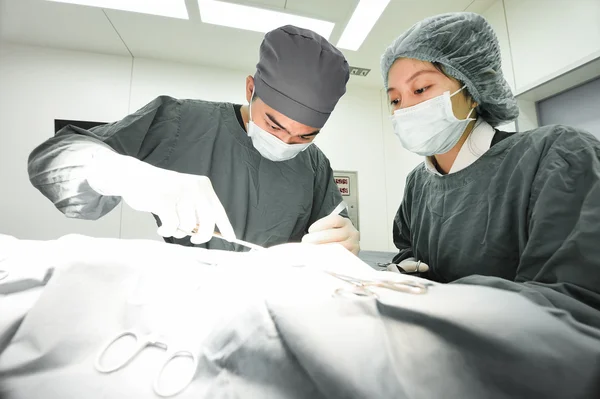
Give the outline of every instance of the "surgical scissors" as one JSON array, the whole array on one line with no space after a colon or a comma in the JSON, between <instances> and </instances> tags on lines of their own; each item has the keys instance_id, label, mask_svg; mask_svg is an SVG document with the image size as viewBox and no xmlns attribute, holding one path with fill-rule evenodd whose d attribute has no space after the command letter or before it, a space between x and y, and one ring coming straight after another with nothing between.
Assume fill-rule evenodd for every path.
<instances>
[{"instance_id":1,"label":"surgical scissors","mask_svg":"<svg viewBox=\"0 0 600 399\"><path fill-rule=\"evenodd\" d=\"M126 366L146 348L151 347L157 347L167 351L166 355L158 374L154 381L153 388L156 394L162 397L168 397L176 395L184 390L190 384L194 377L198 366L198 359L194 351L184 347L178 348L172 347L168 339L164 336L158 333L152 333L143 335L134 330L128 330L120 333L116 336L104 347L96 358L95 369L102 373L111 373L120 370ZM191 367L188 379L184 380L184 384L174 389L170 390L162 388L160 382L165 370L174 359L186 357L191 359ZM131 354L127 356L121 361L111 366L105 366L102 362L108 351L119 341L127 337L133 337L136 341L135 348Z\"/></svg>"},{"instance_id":2,"label":"surgical scissors","mask_svg":"<svg viewBox=\"0 0 600 399\"><path fill-rule=\"evenodd\" d=\"M354 289L348 292L359 296L370 296L378 298L378 294L371 289L374 288L381 288L404 293L418 295L427 293L428 289L428 285L415 281L408 280L400 281L372 280L362 279L344 275L334 272L326 271L327 274L353 285ZM335 291L334 295L344 294L349 291L344 288L340 288Z\"/></svg>"},{"instance_id":3,"label":"surgical scissors","mask_svg":"<svg viewBox=\"0 0 600 399\"><path fill-rule=\"evenodd\" d=\"M134 292L128 300L129 304L149 312L150 320L154 319L160 322L151 327L151 332L145 334L136 328L125 329L114 336L100 351L96 357L94 367L98 372L108 374L122 369L131 363L141 352L150 347L155 347L165 351L165 357L161 367L153 383L154 392L160 397L170 397L181 393L192 381L196 373L199 360L193 343L195 339L194 330L195 322L190 317L189 308L193 306L201 292L200 286L195 283L174 293L165 288L159 293L153 293L152 288L156 289L158 282L158 277L151 275L150 277L141 276L137 287L147 285L151 288L147 293L142 289L136 288L143 293ZM175 360L181 358L188 358L192 361L186 363L190 365L189 374L182 382L172 389L162 387L161 383L163 375L167 367ZM132 351L122 358L109 365L105 364L105 359L111 350L116 354L118 349L114 346L127 337L135 339L135 343ZM190 345L180 345L181 338Z\"/></svg>"},{"instance_id":4,"label":"surgical scissors","mask_svg":"<svg viewBox=\"0 0 600 399\"><path fill-rule=\"evenodd\" d=\"M9 272L4 270L0 270L0 281L8 277L9 273Z\"/></svg>"}]
</instances>

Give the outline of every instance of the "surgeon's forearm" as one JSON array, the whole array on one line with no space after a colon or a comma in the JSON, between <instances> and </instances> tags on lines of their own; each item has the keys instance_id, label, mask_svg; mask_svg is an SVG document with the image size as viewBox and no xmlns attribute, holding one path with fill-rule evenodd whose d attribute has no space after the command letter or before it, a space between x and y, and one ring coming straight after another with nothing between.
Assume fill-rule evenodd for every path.
<instances>
[{"instance_id":1,"label":"surgeon's forearm","mask_svg":"<svg viewBox=\"0 0 600 399\"><path fill-rule=\"evenodd\" d=\"M106 145L90 137L65 134L51 138L36 148L31 154L28 161L28 170L31 183L63 213L69 217L95 220L109 212L119 203L120 199L116 197L104 196L94 190L87 181L94 153L101 149L109 150Z\"/></svg>"}]
</instances>

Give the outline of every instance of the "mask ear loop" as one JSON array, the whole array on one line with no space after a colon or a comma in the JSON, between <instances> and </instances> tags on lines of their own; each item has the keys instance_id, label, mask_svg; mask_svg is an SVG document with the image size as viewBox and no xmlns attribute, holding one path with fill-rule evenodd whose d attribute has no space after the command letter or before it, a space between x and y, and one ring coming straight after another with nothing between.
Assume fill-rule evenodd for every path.
<instances>
[{"instance_id":1,"label":"mask ear loop","mask_svg":"<svg viewBox=\"0 0 600 399\"><path fill-rule=\"evenodd\" d=\"M252 119L251 108L255 93L255 87L253 87L253 90L251 98L249 104L249 121L252 122L253 122Z\"/></svg>"},{"instance_id":2,"label":"mask ear loop","mask_svg":"<svg viewBox=\"0 0 600 399\"><path fill-rule=\"evenodd\" d=\"M452 97L460 92L466 88L466 85L463 85L462 87L450 95L450 97ZM468 114L464 120L465 120L469 119L471 115L475 109L477 107L472 107L474 108L471 108Z\"/></svg>"},{"instance_id":3,"label":"mask ear loop","mask_svg":"<svg viewBox=\"0 0 600 399\"><path fill-rule=\"evenodd\" d=\"M465 119L465 120L470 118L471 115L475 109L475 107L473 107L468 114Z\"/></svg>"},{"instance_id":4,"label":"mask ear loop","mask_svg":"<svg viewBox=\"0 0 600 399\"><path fill-rule=\"evenodd\" d=\"M465 89L466 85L463 85L462 87L450 95L450 97L452 97L458 93Z\"/></svg>"}]
</instances>

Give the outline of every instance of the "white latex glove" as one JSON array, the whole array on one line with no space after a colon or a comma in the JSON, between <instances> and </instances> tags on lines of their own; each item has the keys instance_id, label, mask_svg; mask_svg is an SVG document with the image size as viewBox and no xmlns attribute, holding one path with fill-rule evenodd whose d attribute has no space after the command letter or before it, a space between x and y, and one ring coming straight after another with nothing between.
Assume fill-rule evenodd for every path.
<instances>
[{"instance_id":1,"label":"white latex glove","mask_svg":"<svg viewBox=\"0 0 600 399\"><path fill-rule=\"evenodd\" d=\"M307 234L302 239L303 243L319 244L332 243L339 243L355 255L358 255L360 249L359 244L360 234L353 225L350 219L345 218L337 214L333 214L320 219L310 226Z\"/></svg>"},{"instance_id":2,"label":"white latex glove","mask_svg":"<svg viewBox=\"0 0 600 399\"><path fill-rule=\"evenodd\" d=\"M421 273L429 271L429 266L425 263L418 261L414 258L407 258L398 264L390 263L387 268L388 271L392 271L400 274L400 270L397 268L400 268L406 272L410 273L421 272Z\"/></svg>"},{"instance_id":3,"label":"white latex glove","mask_svg":"<svg viewBox=\"0 0 600 399\"><path fill-rule=\"evenodd\" d=\"M223 206L217 196L208 177L180 173L155 167L132 157L124 156L104 148L94 153L87 178L88 182L93 189L102 195L119 196L135 210L153 213L160 218L162 225L158 230L158 234L164 237L182 238L190 235L192 243L199 244L210 241L216 225L225 239L236 239L235 234Z\"/></svg>"}]
</instances>

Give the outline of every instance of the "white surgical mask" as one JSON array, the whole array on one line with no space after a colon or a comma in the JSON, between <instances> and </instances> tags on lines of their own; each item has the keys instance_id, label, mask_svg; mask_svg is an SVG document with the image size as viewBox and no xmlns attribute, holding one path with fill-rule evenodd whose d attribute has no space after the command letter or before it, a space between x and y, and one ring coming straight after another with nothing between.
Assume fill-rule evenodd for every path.
<instances>
[{"instance_id":1,"label":"white surgical mask","mask_svg":"<svg viewBox=\"0 0 600 399\"><path fill-rule=\"evenodd\" d=\"M272 161L285 161L293 158L306 149L313 143L297 144L288 144L261 128L252 121L251 107L252 99L250 100L249 111L248 136L251 138L253 145L262 156Z\"/></svg>"},{"instance_id":2,"label":"white surgical mask","mask_svg":"<svg viewBox=\"0 0 600 399\"><path fill-rule=\"evenodd\" d=\"M430 156L438 154L443 154L451 150L459 141L468 124L475 119L470 118L473 108L464 120L457 119L452 110L451 97L463 90L464 86L451 95L448 90L441 95L411 107L396 110L392 117L394 132L400 140L404 148L414 153L425 156Z\"/></svg>"}]
</instances>

